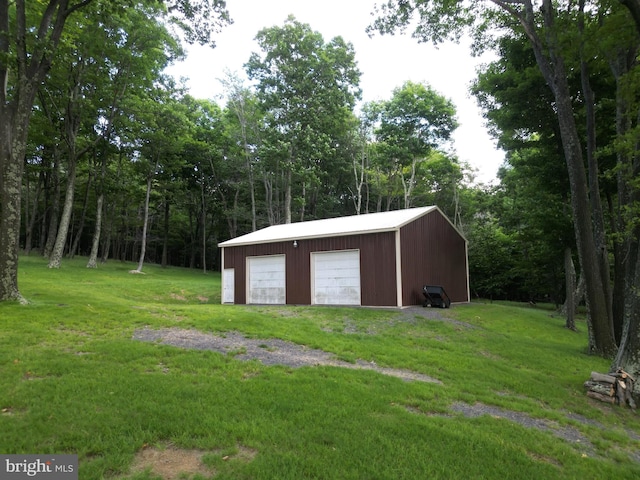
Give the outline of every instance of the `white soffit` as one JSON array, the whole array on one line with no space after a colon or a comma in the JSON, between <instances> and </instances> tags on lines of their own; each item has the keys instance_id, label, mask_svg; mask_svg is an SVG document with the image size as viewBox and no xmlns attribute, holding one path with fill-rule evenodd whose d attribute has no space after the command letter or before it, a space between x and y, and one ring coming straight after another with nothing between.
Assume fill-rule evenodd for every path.
<instances>
[{"instance_id":1,"label":"white soffit","mask_svg":"<svg viewBox=\"0 0 640 480\"><path fill-rule=\"evenodd\" d=\"M393 231L437 208L433 206L422 207L392 211L357 215L287 224L275 225L220 243L220 247L247 245L316 238L350 235L388 231Z\"/></svg>"}]
</instances>

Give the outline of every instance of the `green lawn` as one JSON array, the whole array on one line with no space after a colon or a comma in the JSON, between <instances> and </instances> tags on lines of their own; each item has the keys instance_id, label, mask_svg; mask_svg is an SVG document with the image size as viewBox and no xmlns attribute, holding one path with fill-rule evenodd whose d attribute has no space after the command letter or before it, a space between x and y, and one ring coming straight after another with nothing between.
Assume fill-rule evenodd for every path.
<instances>
[{"instance_id":1,"label":"green lawn","mask_svg":"<svg viewBox=\"0 0 640 480\"><path fill-rule=\"evenodd\" d=\"M574 478L579 479L640 478L640 420L635 412L594 402L585 396L581 385L593 371L607 372L609 361L585 355L586 331L582 322L577 334L563 328L563 320L545 309L494 304L457 305L445 312L452 321L432 320L404 311L357 308L222 306L220 302L220 274L146 265L142 276L127 273L136 266L112 261L96 270L85 269L86 259L66 260L60 270L49 270L41 257L22 257L19 276L20 289L30 305L0 304L0 453L78 453L81 479L161 479L152 469L138 470L145 452L149 453L150 465L163 463L167 457L203 456L201 473L184 473L173 478L258 479L413 479L444 478L531 479ZM324 350L352 363L359 359L387 367L409 370L438 378L443 384L409 382L375 372L327 366L301 367L268 366L209 351L192 350L132 340L135 329L175 327L217 334L234 331L253 338L276 338ZM463 409L487 409L488 414L468 417ZM553 432L570 432L566 440Z\"/></svg>"}]
</instances>

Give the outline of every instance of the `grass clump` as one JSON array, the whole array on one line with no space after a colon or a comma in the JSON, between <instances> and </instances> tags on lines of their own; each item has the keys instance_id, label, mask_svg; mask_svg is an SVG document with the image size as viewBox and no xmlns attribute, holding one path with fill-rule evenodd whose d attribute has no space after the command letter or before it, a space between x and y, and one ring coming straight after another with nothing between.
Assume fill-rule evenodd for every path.
<instances>
[{"instance_id":1,"label":"grass clump","mask_svg":"<svg viewBox=\"0 0 640 480\"><path fill-rule=\"evenodd\" d=\"M294 478L501 478L639 478L640 423L634 411L594 403L583 395L582 384L592 370L607 371L609 361L585 355L586 328L580 323L578 335L563 328L563 321L546 310L513 305L477 304L454 306L444 319L430 319L413 310L220 305L220 276L182 269L145 266L146 275L129 275L133 265L113 262L94 270L84 269L85 259L66 261L60 270L49 270L42 258L22 257L19 284L30 305L0 304L0 451L7 453L78 453L81 479L213 478L217 479ZM373 371L324 366L288 367L241 360L242 346L228 354L133 340L135 330L176 328L218 335L236 331L269 349L269 339L279 339L332 353L339 360L372 362L383 367L408 370L437 378L443 383L408 382ZM456 405L494 412L468 417ZM519 422L494 413L511 411L528 420ZM173 466L167 471L154 470L154 462Z\"/></svg>"}]
</instances>

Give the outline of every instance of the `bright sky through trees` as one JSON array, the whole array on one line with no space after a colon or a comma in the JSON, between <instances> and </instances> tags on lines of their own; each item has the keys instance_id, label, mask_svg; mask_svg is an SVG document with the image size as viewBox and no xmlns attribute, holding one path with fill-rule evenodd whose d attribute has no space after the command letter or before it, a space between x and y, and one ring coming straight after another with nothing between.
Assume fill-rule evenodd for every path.
<instances>
[{"instance_id":1,"label":"bright sky through trees","mask_svg":"<svg viewBox=\"0 0 640 480\"><path fill-rule=\"evenodd\" d=\"M420 44L408 35L368 37L365 30L372 20L371 11L378 0L326 0L322 2L304 2L297 0L227 0L227 6L235 24L224 28L216 38L217 47L213 50L206 47L194 46L188 49L188 59L169 68L169 73L190 78L187 83L193 96L200 98L216 98L221 94L222 86L218 80L224 76L225 69L244 76L244 66L252 52L260 51L253 38L261 29L275 25L282 26L290 13L299 21L309 24L313 30L321 33L326 41L338 35L354 45L359 68L362 72L361 85L364 101L391 99L392 91L407 81L428 83L439 93L452 100L457 109L460 126L454 136L454 148L460 160L468 162L477 172L477 181L488 183L495 179L496 173L504 158L503 152L496 149L495 143L489 136L474 98L468 94L468 86L475 76L475 68L482 60L470 57L468 45L444 44L437 49L429 44Z\"/></svg>"}]
</instances>

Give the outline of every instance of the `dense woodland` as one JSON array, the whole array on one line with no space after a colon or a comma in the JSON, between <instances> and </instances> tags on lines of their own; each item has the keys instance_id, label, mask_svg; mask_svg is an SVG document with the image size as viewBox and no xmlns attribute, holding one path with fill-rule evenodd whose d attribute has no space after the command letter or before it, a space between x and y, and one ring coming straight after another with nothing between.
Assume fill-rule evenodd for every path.
<instances>
[{"instance_id":1,"label":"dense woodland","mask_svg":"<svg viewBox=\"0 0 640 480\"><path fill-rule=\"evenodd\" d=\"M17 282L17 252L48 257L50 267L58 267L66 256L87 255L89 268L111 259L156 263L212 270L218 269L217 243L268 225L435 204L439 206L468 239L472 296L565 304L570 328L576 303L586 302L591 351L617 357L615 362L639 371L640 319L640 160L638 152L640 1L508 1L450 2L417 0L382 3L369 30L372 35L412 29L417 40L437 43L470 34L476 54L490 48L498 59L484 67L471 88L507 158L496 186L477 185L471 168L457 159L450 137L457 126L455 104L425 84L400 84L385 101L361 104L356 50L340 37L328 39L293 17L255 33L260 48L244 63L248 82L227 73L222 80L226 94L221 102L193 98L163 70L183 55L184 42L214 43L216 32L230 21L224 1L89 0L1 1L0 7L0 41L1 113L0 299L20 298Z\"/></svg>"}]
</instances>

